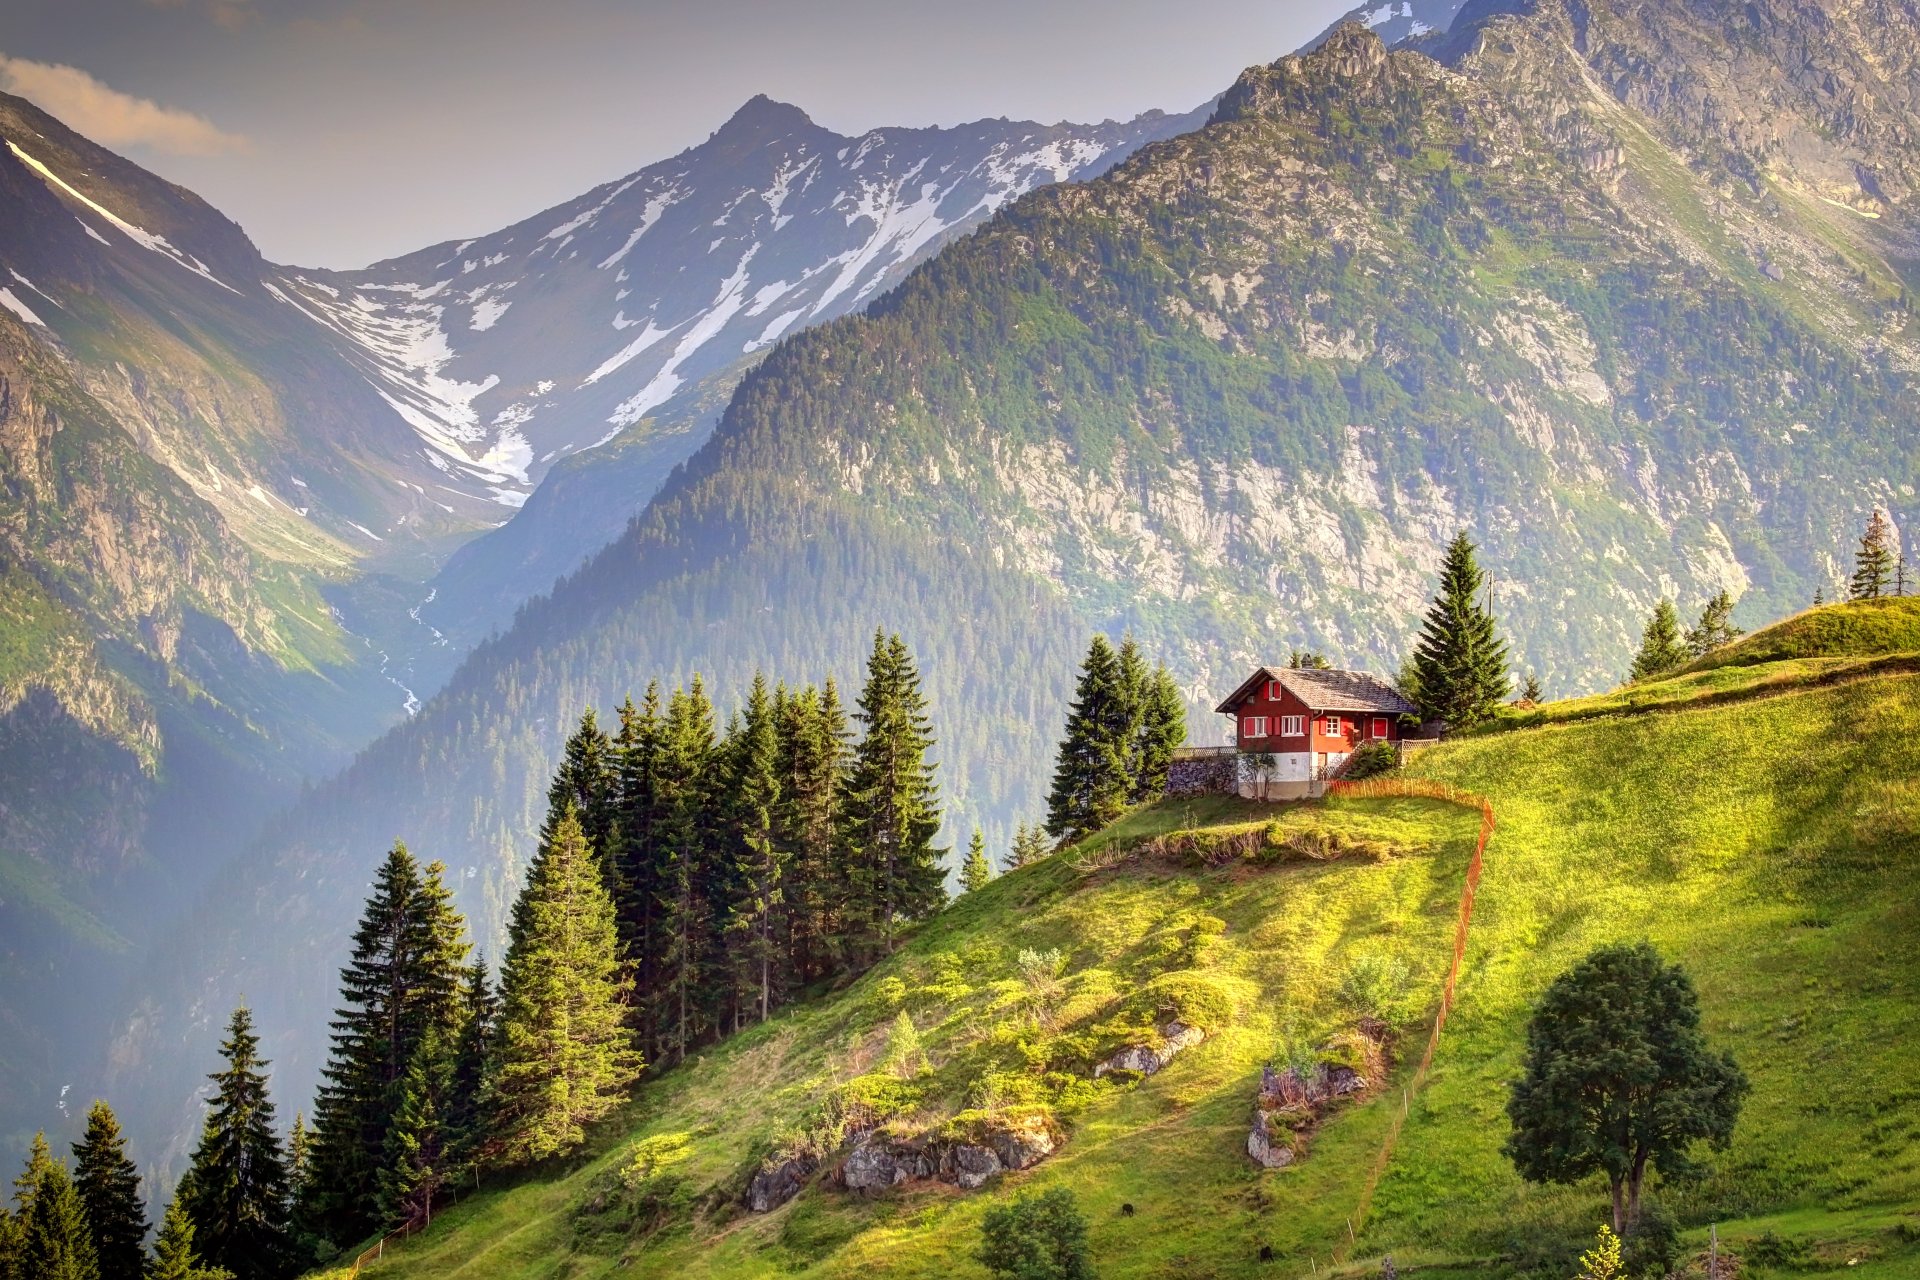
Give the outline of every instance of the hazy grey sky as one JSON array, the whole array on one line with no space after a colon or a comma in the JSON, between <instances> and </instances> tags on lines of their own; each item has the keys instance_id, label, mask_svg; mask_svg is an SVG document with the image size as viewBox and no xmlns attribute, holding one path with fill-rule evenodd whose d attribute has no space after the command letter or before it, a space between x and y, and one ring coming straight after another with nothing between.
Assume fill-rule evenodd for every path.
<instances>
[{"instance_id":1,"label":"hazy grey sky","mask_svg":"<svg viewBox=\"0 0 1920 1280\"><path fill-rule=\"evenodd\" d=\"M744 100L759 92L802 106L821 124L847 133L881 125L949 124L987 116L1089 120L1192 107L1224 88L1241 68L1288 53L1350 7L1349 0L980 0L937 4L906 0L623 0L5 0L0 25L0 88L31 98L82 131L207 198L243 225L271 259L305 265L354 266L436 242L490 231L704 139Z\"/></svg>"}]
</instances>

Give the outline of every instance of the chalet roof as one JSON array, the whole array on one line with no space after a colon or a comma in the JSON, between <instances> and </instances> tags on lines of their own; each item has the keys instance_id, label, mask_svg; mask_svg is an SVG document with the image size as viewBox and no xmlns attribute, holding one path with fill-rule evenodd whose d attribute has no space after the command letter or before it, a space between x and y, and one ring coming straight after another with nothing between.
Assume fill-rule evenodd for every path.
<instances>
[{"instance_id":1,"label":"chalet roof","mask_svg":"<svg viewBox=\"0 0 1920 1280\"><path fill-rule=\"evenodd\" d=\"M1368 673L1338 670L1307 670L1279 666L1260 668L1215 709L1221 713L1231 713L1254 688L1264 681L1278 681L1312 711L1338 710L1401 715L1418 714L1418 708L1387 681Z\"/></svg>"}]
</instances>

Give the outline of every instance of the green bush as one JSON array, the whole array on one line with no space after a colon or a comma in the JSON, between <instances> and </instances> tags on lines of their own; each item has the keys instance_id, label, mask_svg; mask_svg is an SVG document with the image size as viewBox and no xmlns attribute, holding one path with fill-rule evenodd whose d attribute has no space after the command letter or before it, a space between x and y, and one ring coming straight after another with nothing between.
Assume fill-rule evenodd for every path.
<instances>
[{"instance_id":1,"label":"green bush","mask_svg":"<svg viewBox=\"0 0 1920 1280\"><path fill-rule=\"evenodd\" d=\"M1087 1223L1071 1190L1057 1186L1043 1193L1022 1193L1010 1203L989 1208L982 1221L982 1241L974 1256L992 1275L1009 1280L1095 1280L1087 1240Z\"/></svg>"},{"instance_id":2,"label":"green bush","mask_svg":"<svg viewBox=\"0 0 1920 1280\"><path fill-rule=\"evenodd\" d=\"M1161 975L1143 985L1129 1004L1132 1009L1158 1023L1173 1019L1210 1033L1216 1032L1232 1021L1237 1001L1232 988L1220 976L1197 970L1182 970Z\"/></svg>"},{"instance_id":3,"label":"green bush","mask_svg":"<svg viewBox=\"0 0 1920 1280\"><path fill-rule=\"evenodd\" d=\"M1376 1020L1397 1031L1410 1013L1411 966L1403 957L1377 952L1361 952L1350 960L1340 982L1339 999L1358 1018Z\"/></svg>"},{"instance_id":4,"label":"green bush","mask_svg":"<svg viewBox=\"0 0 1920 1280\"><path fill-rule=\"evenodd\" d=\"M1643 1204L1639 1220L1628 1230L1624 1242L1623 1257L1629 1277L1664 1277L1674 1269L1681 1257L1681 1245L1678 1225L1672 1215L1657 1203Z\"/></svg>"},{"instance_id":5,"label":"green bush","mask_svg":"<svg viewBox=\"0 0 1920 1280\"><path fill-rule=\"evenodd\" d=\"M1357 781L1378 777L1394 771L1398 766L1398 752L1390 743L1379 742L1363 745L1354 752L1343 776L1347 779Z\"/></svg>"}]
</instances>

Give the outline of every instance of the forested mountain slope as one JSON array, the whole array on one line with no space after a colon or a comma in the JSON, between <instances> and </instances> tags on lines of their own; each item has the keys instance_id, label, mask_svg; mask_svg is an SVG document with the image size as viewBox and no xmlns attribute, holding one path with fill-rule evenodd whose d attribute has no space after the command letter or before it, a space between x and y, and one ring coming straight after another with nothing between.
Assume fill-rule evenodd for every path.
<instances>
[{"instance_id":1,"label":"forested mountain slope","mask_svg":"<svg viewBox=\"0 0 1920 1280\"><path fill-rule=\"evenodd\" d=\"M1754 1085L1725 1152L1701 1149L1698 1180L1653 1178L1651 1197L1677 1218L1696 1276L1711 1226L1751 1280L1847 1275L1889 1280L1913 1274L1920 1108L1900 1066L1920 1031L1920 969L1909 947L1920 836L1907 801L1920 775L1914 737L1920 678L1910 673L1778 697L1467 739L1422 753L1412 774L1487 798L1494 813L1456 994L1423 1089L1415 1073L1440 996L1479 820L1476 809L1425 800L1341 797L1297 806L1187 798L1138 812L1092 840L966 896L850 989L800 1006L641 1086L625 1116L605 1126L586 1159L487 1183L361 1274L373 1277L612 1275L974 1277L982 1214L1015 1191L1068 1187L1089 1218L1092 1259L1104 1278L1329 1274L1377 1276L1390 1256L1401 1275L1564 1278L1609 1208L1604 1177L1560 1187L1523 1184L1501 1149L1532 1008L1548 984L1602 943L1650 941L1696 982L1708 1043L1731 1054ZM836 1184L853 1144L834 1142L791 1202L754 1214L744 1199L769 1150L797 1150L838 1102L874 1106L887 1138L941 1141L1047 1116L1063 1139L1049 1158L971 1191L926 1179L858 1195ZM1263 1071L1314 1058L1361 1065L1368 1088L1281 1131L1294 1157L1272 1172L1249 1159L1247 1141ZM1207 1033L1148 1079L1092 1072L1118 1045L1152 1043L1170 1015ZM1356 1025L1385 1011L1399 1026L1386 1072L1354 1056ZM918 1028L917 1055L900 1056L899 1017ZM1818 753L1780 753L1779 742L1818 740Z\"/></svg>"},{"instance_id":2,"label":"forested mountain slope","mask_svg":"<svg viewBox=\"0 0 1920 1280\"><path fill-rule=\"evenodd\" d=\"M1592 687L1624 663L1644 612L1664 593L1688 608L1722 586L1743 597L1743 617L1777 614L1832 586L1855 523L1875 501L1901 512L1914 491L1912 344L1901 273L1912 270L1910 214L1890 196L1875 220L1803 192L1791 167L1750 184L1679 143L1678 126L1630 104L1686 70L1648 55L1606 81L1580 51L1617 32L1624 49L1673 40L1711 7L1540 4L1522 13L1463 13L1444 63L1347 27L1313 54L1248 71L1204 130L1148 148L1101 180L1031 194L941 254L868 311L788 339L742 381L713 438L619 541L471 658L440 698L293 814L246 868L248 909L205 921L180 956L228 991L243 973L289 975L268 1024L291 1029L325 994L309 948L339 932L368 861L397 833L469 876L469 909L494 925L533 831L550 760L579 709L699 668L720 691L739 690L755 666L786 674L850 670L876 622L902 631L924 659L954 818L994 832L1031 813L1074 653L1088 627L1133 628L1188 681L1195 705L1294 644L1385 671L1398 666L1444 536L1466 526L1497 574L1496 605L1520 663L1558 690ZM278 1053L296 1094L314 1067L312 1042L289 1038Z\"/></svg>"}]
</instances>

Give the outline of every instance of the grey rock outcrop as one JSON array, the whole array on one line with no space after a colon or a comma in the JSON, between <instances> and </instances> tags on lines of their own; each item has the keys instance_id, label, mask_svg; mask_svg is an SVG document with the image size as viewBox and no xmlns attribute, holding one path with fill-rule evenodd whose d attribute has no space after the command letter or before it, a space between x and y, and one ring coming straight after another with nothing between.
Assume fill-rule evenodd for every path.
<instances>
[{"instance_id":1,"label":"grey rock outcrop","mask_svg":"<svg viewBox=\"0 0 1920 1280\"><path fill-rule=\"evenodd\" d=\"M1160 1028L1161 1046L1128 1046L1094 1067L1096 1079L1114 1071L1131 1071L1147 1077L1162 1069L1180 1053L1204 1041L1205 1033L1200 1029L1174 1020Z\"/></svg>"}]
</instances>

